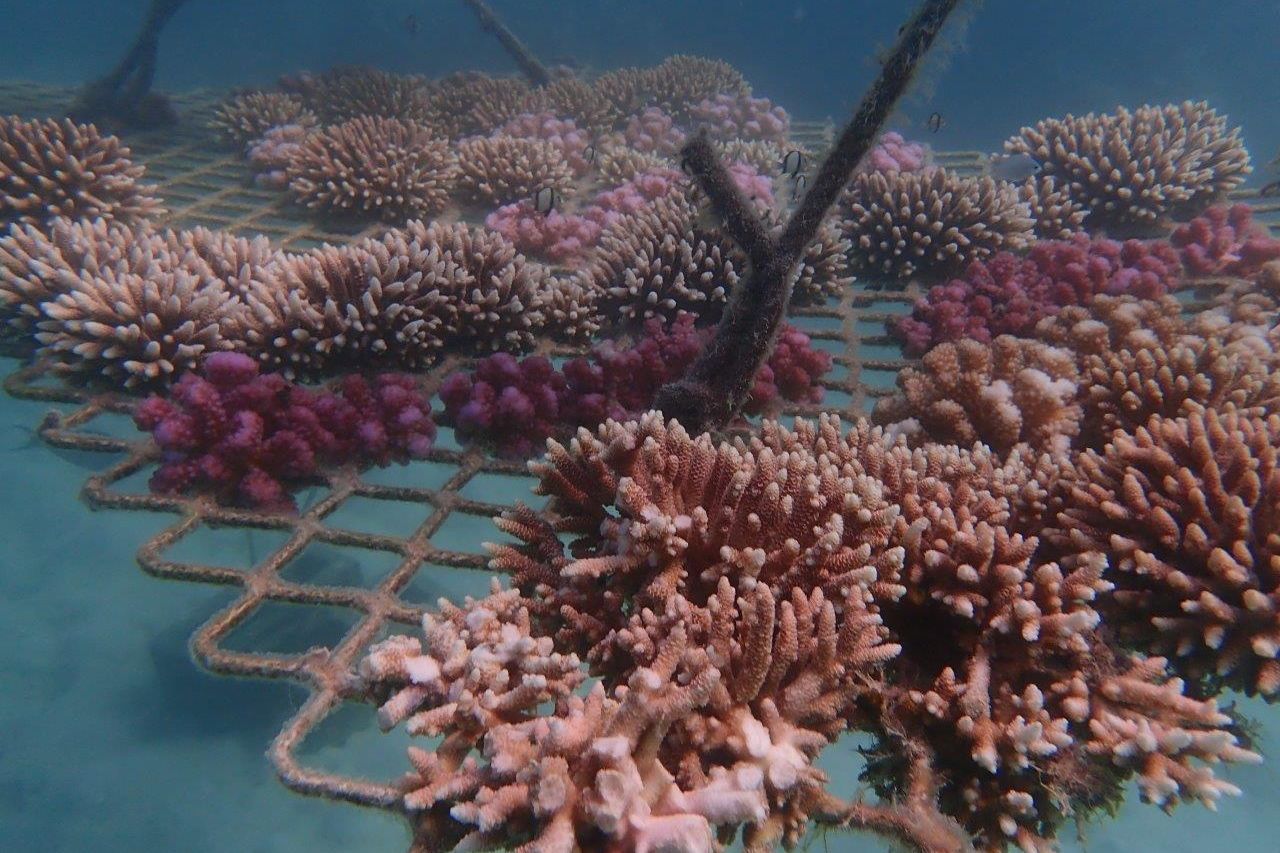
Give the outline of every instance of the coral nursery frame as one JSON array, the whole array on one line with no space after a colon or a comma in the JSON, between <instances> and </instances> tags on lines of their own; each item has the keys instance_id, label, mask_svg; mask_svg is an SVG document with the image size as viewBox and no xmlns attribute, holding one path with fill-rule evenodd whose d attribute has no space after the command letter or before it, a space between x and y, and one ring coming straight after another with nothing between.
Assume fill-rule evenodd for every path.
<instances>
[{"instance_id":1,"label":"coral nursery frame","mask_svg":"<svg viewBox=\"0 0 1280 853\"><path fill-rule=\"evenodd\" d=\"M423 607L403 595L420 571L483 572L486 560L478 538L467 551L441 547L435 541L452 517L488 518L501 513L510 505L480 500L467 488L490 477L515 477L532 486L523 466L441 443L426 460L438 472L427 485L385 484L377 476L350 468L325 472L320 498L294 516L221 507L208 498L152 495L133 482L155 464L159 452L147 436L115 437L101 430L105 421L130 414L137 398L88 391L59 381L37 364L20 369L5 379L4 389L15 396L61 406L46 415L37 432L53 447L119 455L118 460L86 482L81 493L91 507L175 514L178 518L139 547L138 562L156 577L237 587L239 595L196 630L190 645L198 662L212 672L227 675L286 679L304 686L310 694L272 742L268 755L283 782L294 791L396 811L402 793L396 782L365 779L308 766L299 755L303 742L348 701L358 701L350 674L371 643L418 621ZM253 187L248 169L233 153L213 148L205 125L224 92L199 92L175 98L185 122L173 129L133 135L126 140L155 182L169 212L156 224L180 229L203 225L247 235L265 234L284 249L303 250L326 243L347 243L379 231L379 225L343 227L317 221L272 190ZM908 362L884 329L887 318L908 311L915 292L875 291L858 282L836 301L792 311L790 320L833 355L836 368L823 382L829 396L822 406L788 406L787 417L834 410L847 418L867 414L875 400L892 392L896 372ZM296 654L230 649L227 637L271 602L342 608L356 617L337 644ZM396 566L373 586L321 585L288 578L289 567L314 542L391 554ZM190 562L172 557L173 549L200 530L275 530L284 543L246 569ZM420 520L405 536L346 529L332 520L343 506L362 499L410 506ZM65 89L0 82L0 113L57 114L75 93ZM1189 282L1177 293L1189 310L1209 304L1232 280L1206 279ZM1280 202L1249 191L1234 196L1253 206L1259 222L1280 230ZM818 152L831 143L831 125L796 123L795 136ZM938 163L963 174L980 170L979 152L937 153ZM422 376L425 390L433 393L444 376L467 361L453 356ZM553 358L577 353L544 342L538 351Z\"/></svg>"}]
</instances>

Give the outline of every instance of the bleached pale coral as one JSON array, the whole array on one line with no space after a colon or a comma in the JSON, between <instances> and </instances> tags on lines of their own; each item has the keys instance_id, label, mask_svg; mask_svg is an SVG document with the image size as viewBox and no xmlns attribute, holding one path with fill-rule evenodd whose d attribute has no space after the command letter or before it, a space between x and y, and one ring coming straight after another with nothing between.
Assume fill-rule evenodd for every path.
<instances>
[{"instance_id":1,"label":"bleached pale coral","mask_svg":"<svg viewBox=\"0 0 1280 853\"><path fill-rule=\"evenodd\" d=\"M325 124L343 123L362 117L381 118L434 125L437 119L428 82L422 77L396 74L365 66L344 66L332 69L317 77L309 77L297 93L308 108L316 113Z\"/></svg>"},{"instance_id":2,"label":"bleached pale coral","mask_svg":"<svg viewBox=\"0 0 1280 853\"><path fill-rule=\"evenodd\" d=\"M796 305L823 301L829 297L838 296L853 280L848 259L850 243L842 234L838 224L833 221L820 229L814 241L807 246L794 275L792 298Z\"/></svg>"},{"instance_id":3,"label":"bleached pale coral","mask_svg":"<svg viewBox=\"0 0 1280 853\"><path fill-rule=\"evenodd\" d=\"M458 175L458 164L447 141L435 137L425 126L395 119L363 117L325 129L306 138L289 161L286 171L291 192L298 202L313 209L344 211L370 215L397 223L418 216L439 214L449 203L449 194Z\"/></svg>"},{"instance_id":4,"label":"bleached pale coral","mask_svg":"<svg viewBox=\"0 0 1280 853\"><path fill-rule=\"evenodd\" d=\"M896 378L900 394L883 400L876 406L875 419L899 431L919 432L921 439L967 446L979 441L1003 453L1023 442L1040 451L1065 453L1078 430L1083 410L1077 400L1080 390L1075 354L1034 341L1004 335L987 344L968 339L938 345L926 354L919 368L905 367Z\"/></svg>"},{"instance_id":5,"label":"bleached pale coral","mask_svg":"<svg viewBox=\"0 0 1280 853\"><path fill-rule=\"evenodd\" d=\"M142 221L161 212L160 201L154 197L154 186L140 183L146 168L132 162L130 149L114 136L102 136L94 125L78 125L68 119L39 121L0 116L0 228L11 223L45 226L62 217L89 220L100 219L130 223Z\"/></svg>"}]
</instances>

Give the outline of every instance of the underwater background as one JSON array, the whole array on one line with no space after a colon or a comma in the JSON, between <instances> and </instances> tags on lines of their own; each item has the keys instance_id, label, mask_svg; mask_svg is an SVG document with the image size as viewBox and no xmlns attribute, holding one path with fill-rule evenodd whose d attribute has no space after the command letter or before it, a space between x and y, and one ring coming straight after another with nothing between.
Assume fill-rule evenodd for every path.
<instances>
[{"instance_id":1,"label":"underwater background","mask_svg":"<svg viewBox=\"0 0 1280 853\"><path fill-rule=\"evenodd\" d=\"M294 795L277 782L263 752L307 694L294 684L215 678L191 661L186 642L198 625L233 598L234 590L158 581L136 569L137 545L172 520L165 515L86 510L76 497L87 475L111 463L99 455L53 451L31 436L49 404L0 397L0 764L0 851L249 851L256 853L402 850L409 836L401 822L385 814ZM1276 177L1262 165L1280 153L1280 3L1263 0L1082 0L986 0L971 21L954 23L891 127L943 150L993 150L1016 129L1040 117L1205 98L1238 126L1254 160L1253 186ZM725 59L797 119L841 123L876 71L871 55L890 42L913 2L722 2L553 0L501 3L506 21L545 59L570 57L588 71L656 62L675 52ZM354 63L434 77L465 68L509 74L510 62L461 3L390 0L194 0L165 32L156 87L165 91L267 85L284 73ZM1220 814L1187 805L1172 818L1130 801L1118 820L1083 828L1084 840L1064 839L1064 850L1272 853L1280 844L1280 713L1256 700L1241 700L1240 708L1263 723L1265 764L1230 767L1222 774L1245 792L1220 804ZM0 0L0 78L76 86L111 65L134 35L144 0ZM304 756L329 769L371 773L400 767L407 737L378 734L367 719L337 720L310 743ZM805 841L813 851L883 850L878 838L833 833ZM848 740L824 754L824 766L851 791L859 760ZM483 579L458 573L422 595L482 593ZM315 554L316 573L360 574L348 554ZM345 624L299 628L298 652ZM283 616L260 629L276 639L291 629ZM936 135L925 124L935 111L946 120ZM224 558L232 546L215 542L207 552ZM422 22L414 34L402 22L412 13ZM0 373L19 365L6 358Z\"/></svg>"}]
</instances>

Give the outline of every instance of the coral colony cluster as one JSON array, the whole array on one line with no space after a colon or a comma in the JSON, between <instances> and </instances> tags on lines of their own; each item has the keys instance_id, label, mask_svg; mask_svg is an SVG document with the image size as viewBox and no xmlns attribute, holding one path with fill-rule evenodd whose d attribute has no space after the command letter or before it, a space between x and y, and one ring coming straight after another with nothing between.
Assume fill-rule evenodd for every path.
<instances>
[{"instance_id":1,"label":"coral colony cluster","mask_svg":"<svg viewBox=\"0 0 1280 853\"><path fill-rule=\"evenodd\" d=\"M313 214L383 222L373 237L298 253L221 232L161 229L153 190L120 141L71 122L0 120L0 317L10 340L73 381L151 392L134 413L160 454L152 488L272 511L290 510L290 490L333 469L416 459L430 452L439 417L463 442L530 463L547 510L514 509L497 521L506 543L492 546L493 593L427 612L420 632L378 642L360 664L355 688L379 703L381 724L436 741L412 750L401 788L419 849L710 851L739 839L751 852L796 844L815 826L870 829L921 851L1051 849L1061 831L1117 805L1129 783L1162 809L1237 793L1215 766L1255 760L1237 717L1217 705L1223 691L1280 697L1280 245L1244 206L1224 203L1251 169L1237 129L1202 102L1045 120L1012 136L1006 151L1034 160L1040 173L1022 183L937 168L925 146L886 132L838 193L834 212L784 276L796 303L823 303L854 286L918 286L919 299L890 330L918 361L868 418L847 423L818 411L832 360L800 327L777 327L743 412L775 416L784 403L811 413L791 424L738 418L732 439L695 434L650 408L707 348L737 286L779 256L814 153L791 141L791 118L725 63L681 55L654 66L542 82L460 73L434 81L355 67L295 76L222 104L212 132L245 155L249 172ZM863 735L865 800L841 801L819 757L847 731ZM1226 281L1223 298L1190 314L1172 293L1205 275ZM727 195L759 215L759 241L721 214ZM694 184L687 158L722 157L721 185ZM459 358L432 401L413 374ZM546 340L579 355L552 361Z\"/></svg>"}]
</instances>

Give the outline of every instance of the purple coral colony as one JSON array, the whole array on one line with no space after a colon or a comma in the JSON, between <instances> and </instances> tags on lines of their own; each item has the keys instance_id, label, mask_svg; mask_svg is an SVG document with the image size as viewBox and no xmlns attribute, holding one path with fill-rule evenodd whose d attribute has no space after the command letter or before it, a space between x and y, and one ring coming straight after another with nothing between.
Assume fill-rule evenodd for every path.
<instances>
[{"instance_id":1,"label":"purple coral colony","mask_svg":"<svg viewBox=\"0 0 1280 853\"><path fill-rule=\"evenodd\" d=\"M275 514L295 512L291 493L327 470L428 458L440 427L474 451L528 462L547 505L496 519L492 594L427 611L420 632L379 641L351 675L353 690L380 705L380 723L419 736L398 789L419 850L714 851L739 839L749 852L795 846L814 826L871 831L918 851L1048 851L1077 821L1116 807L1128 783L1161 809L1238 793L1214 766L1260 760L1221 694L1280 695L1280 243L1231 194L1252 170L1237 129L1205 102L1144 106L1044 120L1011 133L1003 152L1035 163L1035 174L1016 181L936 166L929 147L877 126L824 221L806 234L779 305L824 305L866 288L909 288L919 298L886 330L916 362L864 420L823 413L824 388L837 387L832 356L799 325L772 324L746 396L720 434L703 434L652 409L664 388L687 374L747 303L735 301L782 254L805 183L820 186L824 155L792 141L791 118L725 62L681 55L648 67L530 79L463 73L432 80L346 66L226 99L207 133L244 155L246 177L314 216L381 224L356 242L295 253L228 232L169 230L144 168L118 138L70 120L0 120L0 307L9 342L69 381L135 395L134 422L155 441L153 489ZM848 733L862 736L864 799L842 800L819 756ZM1192 310L1175 296L1200 279L1220 285ZM696 145L709 146L723 182L688 165Z\"/></svg>"}]
</instances>

